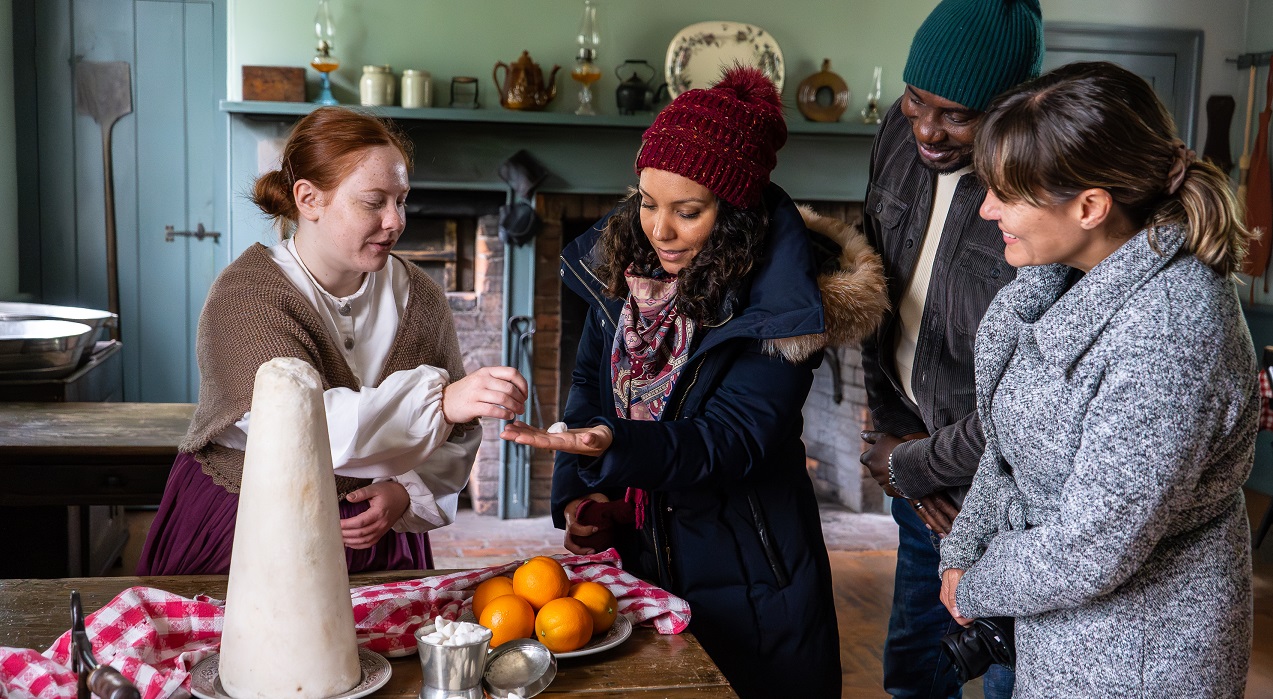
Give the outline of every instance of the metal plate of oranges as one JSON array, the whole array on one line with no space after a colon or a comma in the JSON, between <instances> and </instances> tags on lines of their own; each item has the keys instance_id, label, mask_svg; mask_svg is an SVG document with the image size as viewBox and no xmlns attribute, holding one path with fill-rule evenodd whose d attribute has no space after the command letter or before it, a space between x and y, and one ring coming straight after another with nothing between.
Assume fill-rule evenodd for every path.
<instances>
[{"instance_id":1,"label":"metal plate of oranges","mask_svg":"<svg viewBox=\"0 0 1273 699\"><path fill-rule=\"evenodd\" d=\"M552 557L540 556L528 560L516 569L512 577L496 577L483 581L475 590L472 602L474 618L493 632L491 647L495 648L508 641L521 638L535 638L561 659L596 653L618 645L631 636L632 622L618 613L618 603L613 594L602 584L585 581L572 584L561 565Z\"/></svg>"}]
</instances>

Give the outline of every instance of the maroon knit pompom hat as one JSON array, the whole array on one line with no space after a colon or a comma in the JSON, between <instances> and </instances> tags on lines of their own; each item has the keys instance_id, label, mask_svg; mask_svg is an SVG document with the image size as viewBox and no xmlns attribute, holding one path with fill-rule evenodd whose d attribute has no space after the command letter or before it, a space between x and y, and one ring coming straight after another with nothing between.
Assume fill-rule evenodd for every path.
<instances>
[{"instance_id":1,"label":"maroon knit pompom hat","mask_svg":"<svg viewBox=\"0 0 1273 699\"><path fill-rule=\"evenodd\" d=\"M695 89L682 93L658 114L653 123L644 133L642 146L636 161L636 172L648 167L672 172L704 185L718 197L738 207L753 208L760 203L762 193L777 162L777 152L788 138L779 94L773 83L759 70L751 67L736 66L726 71L719 82L709 89Z\"/></svg>"}]
</instances>

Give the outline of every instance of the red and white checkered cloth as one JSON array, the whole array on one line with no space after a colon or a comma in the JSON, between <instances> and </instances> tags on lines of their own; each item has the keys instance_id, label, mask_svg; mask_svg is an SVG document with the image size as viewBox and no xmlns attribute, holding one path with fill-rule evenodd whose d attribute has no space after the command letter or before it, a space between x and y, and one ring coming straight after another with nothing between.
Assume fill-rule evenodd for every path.
<instances>
[{"instance_id":1,"label":"red and white checkered cloth","mask_svg":"<svg viewBox=\"0 0 1273 699\"><path fill-rule=\"evenodd\" d=\"M153 588L133 587L121 593L107 605L86 617L85 625L97 662L111 665L133 681L144 699L161 699L188 687L189 672L195 665L219 648L224 602L201 595L191 599ZM358 644L389 657L408 655L415 651L414 630L438 615L453 620L470 609L473 589L485 579L513 571L522 561L514 561L498 566L440 576L356 588L351 591ZM688 626L690 615L688 602L621 570L618 554L613 549L586 556L564 554L553 557L563 564L571 580L603 583L619 600L619 611L634 622L650 622L659 633L678 634ZM70 634L68 630L44 654L28 649L0 647L0 697L11 699L73 699L76 695L76 677L70 669Z\"/></svg>"},{"instance_id":2,"label":"red and white checkered cloth","mask_svg":"<svg viewBox=\"0 0 1273 699\"><path fill-rule=\"evenodd\" d=\"M1273 367L1262 369L1259 373L1260 411L1259 430L1273 431L1273 380L1270 375L1273 371Z\"/></svg>"}]
</instances>

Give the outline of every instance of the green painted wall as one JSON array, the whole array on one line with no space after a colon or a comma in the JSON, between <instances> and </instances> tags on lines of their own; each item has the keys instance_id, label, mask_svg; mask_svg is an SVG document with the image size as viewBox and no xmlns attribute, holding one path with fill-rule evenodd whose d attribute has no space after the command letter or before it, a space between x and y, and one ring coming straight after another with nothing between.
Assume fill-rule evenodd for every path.
<instances>
[{"instance_id":1,"label":"green painted wall","mask_svg":"<svg viewBox=\"0 0 1273 699\"><path fill-rule=\"evenodd\" d=\"M783 3L729 0L646 0L639 2L599 1L602 38L599 63L609 69L629 58L642 58L661 69L669 40L680 28L695 22L718 19L748 22L768 29L782 48L787 65L785 94L789 102L796 84L828 57L854 93L848 114L855 116L864 104L873 65L884 66L884 103L901 94L901 74L911 37L936 0L793 0ZM357 83L363 63L390 64L399 75L403 68L428 69L434 76L435 104L444 104L450 78L459 74L479 77L484 106L496 106L491 70L496 60L513 61L525 48L545 69L555 63L566 67L572 62L582 2L570 0L331 0L338 30L335 54L343 63L334 80L335 92L341 101L357 102ZM1206 31L1202 95L1236 90L1236 72L1221 60L1244 49L1247 0L1119 0L1042 0L1045 20L1198 29ZM312 21L317 3L313 0L229 0L228 99L241 98L241 65L307 65L314 48ZM552 108L563 112L574 109L574 86L563 73L558 76L560 93ZM597 87L604 112L614 113L613 90L618 81L609 72ZM311 90L315 90L316 74L310 70Z\"/></svg>"},{"instance_id":2,"label":"green painted wall","mask_svg":"<svg viewBox=\"0 0 1273 699\"><path fill-rule=\"evenodd\" d=\"M0 0L0 299L16 297L19 288L18 278L17 172L15 130L13 61L13 29L12 0Z\"/></svg>"},{"instance_id":3,"label":"green painted wall","mask_svg":"<svg viewBox=\"0 0 1273 699\"><path fill-rule=\"evenodd\" d=\"M434 75L435 104L444 105L451 76L471 75L479 78L483 105L497 107L491 73L495 61L510 62L526 50L544 67L572 65L582 5L578 0L374 0L331 0L337 23L337 55L343 63L334 80L336 96L343 101L357 102L357 81L364 63L389 63L398 74L404 67L428 70ZM852 112L862 109L873 65L885 65L885 99L895 99L908 41L888 41L886 37L910 36L932 5L912 0L886 1L761 3L720 0L618 2L601 0L598 6L602 41L598 61L606 75L596 87L604 113L614 113L613 91L618 81L610 71L627 58L645 59L661 71L668 42L679 29L695 22L718 19L755 23L771 33L785 52L787 84L793 88L802 77L816 71L822 58L828 58L853 90ZM242 64L306 65L313 52L312 16L317 3L310 0L278 0L270 3L231 0L230 98L240 95L239 78ZM558 75L559 96L551 107L562 112L574 109L574 85L564 73Z\"/></svg>"},{"instance_id":4,"label":"green painted wall","mask_svg":"<svg viewBox=\"0 0 1273 699\"><path fill-rule=\"evenodd\" d=\"M1249 0L1245 34L1246 50L1251 52L1273 50L1273 0Z\"/></svg>"}]
</instances>

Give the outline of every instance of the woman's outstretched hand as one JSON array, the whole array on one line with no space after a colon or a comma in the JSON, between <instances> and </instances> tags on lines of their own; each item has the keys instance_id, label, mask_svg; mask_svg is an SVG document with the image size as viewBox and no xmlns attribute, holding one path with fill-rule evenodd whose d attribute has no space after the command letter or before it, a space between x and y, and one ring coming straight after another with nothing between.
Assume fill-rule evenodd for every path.
<instances>
[{"instance_id":1,"label":"woman's outstretched hand","mask_svg":"<svg viewBox=\"0 0 1273 699\"><path fill-rule=\"evenodd\" d=\"M599 456L609 448L613 441L613 434L607 426L601 425L585 428L570 429L559 433L550 433L545 430L533 427L521 421L515 421L506 425L500 436L503 439L538 449L560 451L591 457Z\"/></svg>"},{"instance_id":2,"label":"woman's outstretched hand","mask_svg":"<svg viewBox=\"0 0 1273 699\"><path fill-rule=\"evenodd\" d=\"M466 423L476 418L487 417L510 420L524 411L524 405L528 395L528 385L526 380L515 368L503 366L491 366L482 368L446 386L443 390L442 412L447 422L453 424Z\"/></svg>"}]
</instances>

